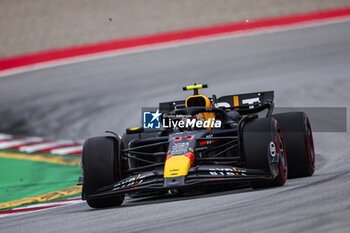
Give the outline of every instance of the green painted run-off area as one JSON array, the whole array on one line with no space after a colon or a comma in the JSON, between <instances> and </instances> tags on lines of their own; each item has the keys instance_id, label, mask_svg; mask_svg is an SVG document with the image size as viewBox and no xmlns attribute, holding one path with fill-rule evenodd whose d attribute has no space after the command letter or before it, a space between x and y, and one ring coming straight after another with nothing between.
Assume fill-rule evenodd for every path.
<instances>
[{"instance_id":1,"label":"green painted run-off area","mask_svg":"<svg viewBox=\"0 0 350 233\"><path fill-rule=\"evenodd\" d=\"M0 203L11 201L34 196L66 188L76 184L79 176L81 172L78 166L61 165L57 164L42 162L24 160L5 158L0 158Z\"/></svg>"}]
</instances>

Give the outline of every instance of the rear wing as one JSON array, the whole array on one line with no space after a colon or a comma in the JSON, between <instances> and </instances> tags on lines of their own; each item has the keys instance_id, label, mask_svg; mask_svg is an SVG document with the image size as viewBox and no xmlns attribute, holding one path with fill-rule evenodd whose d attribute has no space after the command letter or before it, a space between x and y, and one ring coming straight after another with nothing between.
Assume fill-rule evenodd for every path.
<instances>
[{"instance_id":1,"label":"rear wing","mask_svg":"<svg viewBox=\"0 0 350 233\"><path fill-rule=\"evenodd\" d=\"M217 107L224 109L236 110L242 114L247 114L256 113L268 109L267 116L271 115L274 105L273 101L274 99L274 91L267 91L265 92L247 93L243 94L223 96L218 98L214 101Z\"/></svg>"},{"instance_id":2,"label":"rear wing","mask_svg":"<svg viewBox=\"0 0 350 233\"><path fill-rule=\"evenodd\" d=\"M209 98L215 107L220 108L226 110L235 110L239 112L243 115L255 113L268 109L267 117L268 115L269 117L272 113L274 105L273 101L274 99L274 91L267 91L263 92L249 93L223 96L218 98L214 95L213 98ZM167 113L177 109L185 108L185 100L179 100L177 101L163 102L159 104L159 111L162 113Z\"/></svg>"}]
</instances>

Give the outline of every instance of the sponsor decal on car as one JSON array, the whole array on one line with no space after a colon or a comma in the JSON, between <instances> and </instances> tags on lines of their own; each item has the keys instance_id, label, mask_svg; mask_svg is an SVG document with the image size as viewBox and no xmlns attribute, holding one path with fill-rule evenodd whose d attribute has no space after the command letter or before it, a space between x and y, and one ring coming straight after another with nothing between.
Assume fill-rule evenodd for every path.
<instances>
[{"instance_id":1,"label":"sponsor decal on car","mask_svg":"<svg viewBox=\"0 0 350 233\"><path fill-rule=\"evenodd\" d=\"M213 176L235 176L237 175L246 176L246 170L238 169L234 167L232 168L210 168L209 170L209 174Z\"/></svg>"}]
</instances>

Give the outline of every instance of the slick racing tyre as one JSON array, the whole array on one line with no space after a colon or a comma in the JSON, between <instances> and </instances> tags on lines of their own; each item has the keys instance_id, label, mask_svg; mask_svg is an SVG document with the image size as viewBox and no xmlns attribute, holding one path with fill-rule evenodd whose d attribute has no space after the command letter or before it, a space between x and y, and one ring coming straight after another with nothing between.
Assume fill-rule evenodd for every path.
<instances>
[{"instance_id":1,"label":"slick racing tyre","mask_svg":"<svg viewBox=\"0 0 350 233\"><path fill-rule=\"evenodd\" d=\"M287 161L282 139L276 118L260 118L246 122L243 128L243 147L246 165L247 169L255 169L264 170L266 173L270 172L274 178L271 180L254 181L250 183L253 189L281 186L286 182L287 176Z\"/></svg>"},{"instance_id":2,"label":"slick racing tyre","mask_svg":"<svg viewBox=\"0 0 350 233\"><path fill-rule=\"evenodd\" d=\"M83 177L83 190L82 194L84 198L86 198L88 205L93 208L102 208L112 206L120 206L124 199L124 195L118 195L106 198L92 198L88 196L94 193L100 188L109 185L111 185L120 180L119 167L119 152L117 139L110 137L94 137L86 140L83 147L82 161Z\"/></svg>"},{"instance_id":3,"label":"slick racing tyre","mask_svg":"<svg viewBox=\"0 0 350 233\"><path fill-rule=\"evenodd\" d=\"M311 125L309 120L307 116L304 112L291 112L287 113L276 114L272 116L278 120L284 138L288 162L288 177L290 178L305 177L310 176L314 173L315 167L315 153L312 134Z\"/></svg>"}]
</instances>

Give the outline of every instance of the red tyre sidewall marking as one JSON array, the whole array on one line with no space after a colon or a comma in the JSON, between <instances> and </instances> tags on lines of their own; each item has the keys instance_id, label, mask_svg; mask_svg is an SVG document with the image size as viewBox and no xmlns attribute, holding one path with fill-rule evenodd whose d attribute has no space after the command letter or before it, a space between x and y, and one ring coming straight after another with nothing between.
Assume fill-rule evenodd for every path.
<instances>
[{"instance_id":1,"label":"red tyre sidewall marking","mask_svg":"<svg viewBox=\"0 0 350 233\"><path fill-rule=\"evenodd\" d=\"M282 167L281 163L280 162L280 167L279 165L281 175L284 182L286 181Z\"/></svg>"},{"instance_id":2,"label":"red tyre sidewall marking","mask_svg":"<svg viewBox=\"0 0 350 233\"><path fill-rule=\"evenodd\" d=\"M287 174L288 170L287 165L287 158L286 156L284 143L283 138L281 134L281 130L278 127L278 122L279 121L275 120L275 124L274 125L277 135L274 139L275 139L276 147L278 151L277 152L279 155L280 149L279 147L280 145L279 141L280 140L282 142L283 148L283 154L285 162L285 172L283 172L282 164L280 162L279 167L282 178L284 182L286 181L285 174ZM279 138L279 139L278 141L278 136Z\"/></svg>"}]
</instances>

